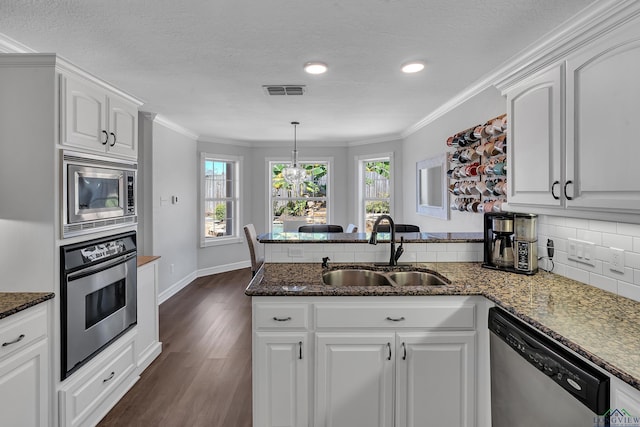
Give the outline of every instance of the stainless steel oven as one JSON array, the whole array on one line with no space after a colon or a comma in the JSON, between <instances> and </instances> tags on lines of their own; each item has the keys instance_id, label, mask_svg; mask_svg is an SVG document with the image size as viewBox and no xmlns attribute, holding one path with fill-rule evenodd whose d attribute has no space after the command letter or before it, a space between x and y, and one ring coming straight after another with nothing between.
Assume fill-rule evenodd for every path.
<instances>
[{"instance_id":1,"label":"stainless steel oven","mask_svg":"<svg viewBox=\"0 0 640 427\"><path fill-rule=\"evenodd\" d=\"M62 175L63 179L62 224L63 238L129 225L137 223L136 199L137 193L136 184L137 166L135 162L67 151L63 151Z\"/></svg>"},{"instance_id":2,"label":"stainless steel oven","mask_svg":"<svg viewBox=\"0 0 640 427\"><path fill-rule=\"evenodd\" d=\"M136 232L131 232L61 247L61 300L62 380L67 377L130 328L137 323L137 271Z\"/></svg>"}]
</instances>

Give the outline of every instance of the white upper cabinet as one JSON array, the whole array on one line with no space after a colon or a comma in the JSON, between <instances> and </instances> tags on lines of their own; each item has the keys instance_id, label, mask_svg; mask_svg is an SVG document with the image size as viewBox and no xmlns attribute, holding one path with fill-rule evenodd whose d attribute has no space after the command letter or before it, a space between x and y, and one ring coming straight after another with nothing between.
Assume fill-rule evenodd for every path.
<instances>
[{"instance_id":1,"label":"white upper cabinet","mask_svg":"<svg viewBox=\"0 0 640 427\"><path fill-rule=\"evenodd\" d=\"M110 93L105 89L92 82L78 77L67 75L61 75L61 144L104 154L110 154L122 157L137 159L137 142L138 112L136 104L128 101L115 93Z\"/></svg>"},{"instance_id":2,"label":"white upper cabinet","mask_svg":"<svg viewBox=\"0 0 640 427\"><path fill-rule=\"evenodd\" d=\"M560 207L561 157L562 67L558 65L535 75L507 92L507 110L509 143L508 156L509 173L508 186L508 200L510 204L533 204L554 207Z\"/></svg>"},{"instance_id":3,"label":"white upper cabinet","mask_svg":"<svg viewBox=\"0 0 640 427\"><path fill-rule=\"evenodd\" d=\"M636 212L640 211L640 189L637 166L640 155L640 145L638 138L640 87L638 72L640 65L640 23L635 21L617 29L580 50L567 59L566 149L567 207L580 209L584 208Z\"/></svg>"},{"instance_id":4,"label":"white upper cabinet","mask_svg":"<svg viewBox=\"0 0 640 427\"><path fill-rule=\"evenodd\" d=\"M637 162L640 157L637 128L639 115L640 83L637 73L640 63L640 17L634 19L612 23L589 29L590 35L582 45L565 47L567 53L558 56L553 64L527 75L527 71L520 71L522 78L503 87L509 116L509 189L508 200L510 209L587 218L640 222L640 186L637 175Z\"/></svg>"}]
</instances>

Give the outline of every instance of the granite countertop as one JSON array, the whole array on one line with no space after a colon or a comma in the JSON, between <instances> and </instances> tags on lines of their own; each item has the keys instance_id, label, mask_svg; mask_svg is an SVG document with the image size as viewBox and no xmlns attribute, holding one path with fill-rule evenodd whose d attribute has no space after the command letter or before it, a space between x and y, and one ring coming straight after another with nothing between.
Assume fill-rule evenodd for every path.
<instances>
[{"instance_id":1,"label":"granite countertop","mask_svg":"<svg viewBox=\"0 0 640 427\"><path fill-rule=\"evenodd\" d=\"M542 272L530 276L482 268L480 263L421 263L405 267L409 269L417 267L430 269L450 280L450 284L445 286L399 287L382 286L378 287L331 287L321 283L322 269L321 264L266 263L247 287L246 294L250 296L386 296L421 295L481 295L553 338L627 383L640 390L640 303L552 273ZM305 289L297 292L284 290L282 285L305 285ZM349 267L349 265L330 264L330 268Z\"/></svg>"},{"instance_id":2,"label":"granite countertop","mask_svg":"<svg viewBox=\"0 0 640 427\"><path fill-rule=\"evenodd\" d=\"M367 243L371 233L311 233L283 232L281 233L266 233L258 236L259 243ZM400 242L400 237L403 237L406 243L452 243L483 242L484 238L483 233L446 233L405 232L401 233L396 233L396 241ZM378 233L378 242L390 241L390 233Z\"/></svg>"},{"instance_id":3,"label":"granite countertop","mask_svg":"<svg viewBox=\"0 0 640 427\"><path fill-rule=\"evenodd\" d=\"M53 298L55 295L54 293L38 292L0 292L0 319L4 318L41 303Z\"/></svg>"}]
</instances>

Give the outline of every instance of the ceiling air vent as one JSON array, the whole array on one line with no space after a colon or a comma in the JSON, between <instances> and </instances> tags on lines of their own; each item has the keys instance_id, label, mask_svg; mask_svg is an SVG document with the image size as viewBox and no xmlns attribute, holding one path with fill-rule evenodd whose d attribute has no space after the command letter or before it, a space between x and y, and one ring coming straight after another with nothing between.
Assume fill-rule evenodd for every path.
<instances>
[{"instance_id":1,"label":"ceiling air vent","mask_svg":"<svg viewBox=\"0 0 640 427\"><path fill-rule=\"evenodd\" d=\"M266 94L270 96L293 95L303 95L306 90L306 86L302 85L264 85L263 88Z\"/></svg>"}]
</instances>

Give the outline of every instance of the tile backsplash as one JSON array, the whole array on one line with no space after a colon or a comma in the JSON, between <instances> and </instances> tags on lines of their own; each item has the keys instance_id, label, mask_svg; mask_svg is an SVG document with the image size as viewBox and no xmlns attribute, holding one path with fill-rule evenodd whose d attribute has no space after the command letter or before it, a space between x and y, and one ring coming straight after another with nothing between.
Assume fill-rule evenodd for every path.
<instances>
[{"instance_id":1,"label":"tile backsplash","mask_svg":"<svg viewBox=\"0 0 640 427\"><path fill-rule=\"evenodd\" d=\"M554 241L555 253L553 259L554 265L553 272L640 302L640 225L632 224L551 216L543 215L539 217L538 234L539 256L547 255L546 245L549 238ZM581 262L569 259L570 238L592 243L589 256L594 266ZM611 270L611 247L624 250L622 272ZM545 258L539 261L539 267L547 269L552 266Z\"/></svg>"},{"instance_id":2,"label":"tile backsplash","mask_svg":"<svg viewBox=\"0 0 640 427\"><path fill-rule=\"evenodd\" d=\"M321 262L323 257L329 257L332 262L342 263L363 262L385 262L389 260L390 252L389 243L382 242L377 245L372 245L365 243L327 243L265 244L265 261L277 263L288 262L296 263ZM404 243L404 253L398 261L402 263L411 262L473 262L482 261L483 255L483 243Z\"/></svg>"}]
</instances>

